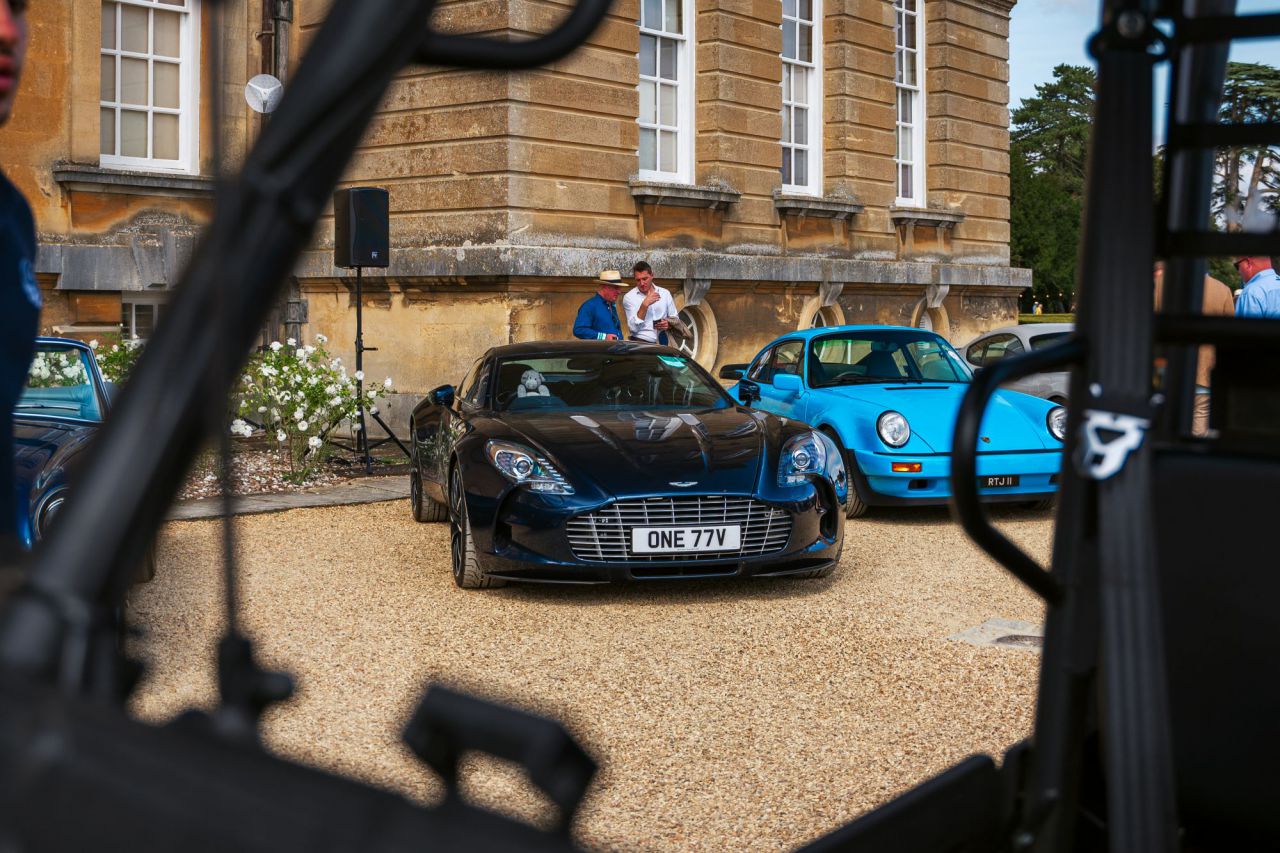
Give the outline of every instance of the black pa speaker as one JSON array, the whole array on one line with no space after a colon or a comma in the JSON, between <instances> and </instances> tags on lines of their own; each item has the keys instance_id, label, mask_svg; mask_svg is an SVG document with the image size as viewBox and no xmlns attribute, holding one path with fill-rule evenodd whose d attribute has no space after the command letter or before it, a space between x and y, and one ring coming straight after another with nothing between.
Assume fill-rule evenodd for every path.
<instances>
[{"instance_id":1,"label":"black pa speaker","mask_svg":"<svg viewBox=\"0 0 1280 853\"><path fill-rule=\"evenodd\" d=\"M387 267L389 263L389 195L386 189L374 187L355 187L334 192L335 228L334 266L342 268L363 267Z\"/></svg>"}]
</instances>

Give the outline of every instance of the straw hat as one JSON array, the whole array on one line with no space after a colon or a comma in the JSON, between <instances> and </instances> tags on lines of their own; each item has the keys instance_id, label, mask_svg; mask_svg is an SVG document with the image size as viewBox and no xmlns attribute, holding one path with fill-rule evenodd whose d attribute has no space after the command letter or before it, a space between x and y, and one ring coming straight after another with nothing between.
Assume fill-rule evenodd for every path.
<instances>
[{"instance_id":1,"label":"straw hat","mask_svg":"<svg viewBox=\"0 0 1280 853\"><path fill-rule=\"evenodd\" d=\"M629 286L627 282L623 280L618 270L604 270L599 275L595 282L612 285L620 288Z\"/></svg>"}]
</instances>

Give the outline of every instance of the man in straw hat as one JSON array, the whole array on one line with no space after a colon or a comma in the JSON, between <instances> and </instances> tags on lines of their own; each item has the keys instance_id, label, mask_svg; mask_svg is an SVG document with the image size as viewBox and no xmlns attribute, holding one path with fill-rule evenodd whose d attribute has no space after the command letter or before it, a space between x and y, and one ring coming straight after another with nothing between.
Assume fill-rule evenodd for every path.
<instances>
[{"instance_id":1,"label":"man in straw hat","mask_svg":"<svg viewBox=\"0 0 1280 853\"><path fill-rule=\"evenodd\" d=\"M598 291L581 305L573 329L574 336L579 339L596 340L618 340L622 338L622 330L617 311L617 302L622 288L626 286L618 270L603 270L596 280Z\"/></svg>"}]
</instances>

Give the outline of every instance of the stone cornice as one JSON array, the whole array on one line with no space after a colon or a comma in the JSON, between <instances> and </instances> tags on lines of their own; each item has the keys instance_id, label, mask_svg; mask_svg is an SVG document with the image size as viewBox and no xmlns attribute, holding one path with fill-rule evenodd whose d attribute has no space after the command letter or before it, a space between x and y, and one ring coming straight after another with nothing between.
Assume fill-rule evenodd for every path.
<instances>
[{"instance_id":1,"label":"stone cornice","mask_svg":"<svg viewBox=\"0 0 1280 853\"><path fill-rule=\"evenodd\" d=\"M390 268L365 271L365 287L385 286L381 280L411 287L415 283L474 288L480 281L512 278L565 279L569 285L594 278L600 269L627 269L640 252L653 266L660 281L707 280L719 282L825 282L855 285L922 286L930 283L1021 290L1031 284L1029 271L994 264L957 262L951 263L823 257L808 255L753 255L701 250L624 248L596 249L562 246L517 245L457 246L392 249ZM328 280L335 282L349 277L348 271L334 268L332 249L313 249L303 253L293 272L304 281Z\"/></svg>"},{"instance_id":2,"label":"stone cornice","mask_svg":"<svg viewBox=\"0 0 1280 853\"><path fill-rule=\"evenodd\" d=\"M783 215L791 214L810 217L844 219L851 219L863 211L864 206L848 198L840 197L823 197L784 193L780 190L775 190L773 196L775 208Z\"/></svg>"},{"instance_id":3,"label":"stone cornice","mask_svg":"<svg viewBox=\"0 0 1280 853\"><path fill-rule=\"evenodd\" d=\"M890 220L896 225L905 224L914 226L919 225L943 228L953 228L965 219L965 213L956 210L933 208L923 208L889 207Z\"/></svg>"},{"instance_id":4,"label":"stone cornice","mask_svg":"<svg viewBox=\"0 0 1280 853\"><path fill-rule=\"evenodd\" d=\"M1006 17L1010 16L1012 10L1016 4L1017 0L947 0L947 2L957 2L984 10L994 12Z\"/></svg>"},{"instance_id":5,"label":"stone cornice","mask_svg":"<svg viewBox=\"0 0 1280 853\"><path fill-rule=\"evenodd\" d=\"M640 204L647 204L714 209L723 209L739 200L741 193L726 187L700 186L652 181L633 178L629 182L632 196Z\"/></svg>"},{"instance_id":6,"label":"stone cornice","mask_svg":"<svg viewBox=\"0 0 1280 853\"><path fill-rule=\"evenodd\" d=\"M215 182L211 177L184 174L107 169L89 165L60 163L53 166L52 173L55 181L68 190L155 196L213 198Z\"/></svg>"}]
</instances>

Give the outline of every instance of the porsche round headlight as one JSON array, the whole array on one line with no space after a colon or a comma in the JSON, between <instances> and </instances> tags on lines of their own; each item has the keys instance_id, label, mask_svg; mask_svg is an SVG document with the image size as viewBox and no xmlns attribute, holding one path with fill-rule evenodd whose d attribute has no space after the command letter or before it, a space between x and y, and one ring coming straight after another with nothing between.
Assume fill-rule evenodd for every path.
<instances>
[{"instance_id":1,"label":"porsche round headlight","mask_svg":"<svg viewBox=\"0 0 1280 853\"><path fill-rule=\"evenodd\" d=\"M910 438L911 432L910 427L905 417L898 412L890 410L881 414L877 421L877 431L882 441L889 446L897 448L905 445Z\"/></svg>"},{"instance_id":2,"label":"porsche round headlight","mask_svg":"<svg viewBox=\"0 0 1280 853\"><path fill-rule=\"evenodd\" d=\"M1057 406L1050 410L1046 417L1046 422L1048 430L1053 437L1060 441L1065 441L1067 425L1067 409L1061 406Z\"/></svg>"}]
</instances>

